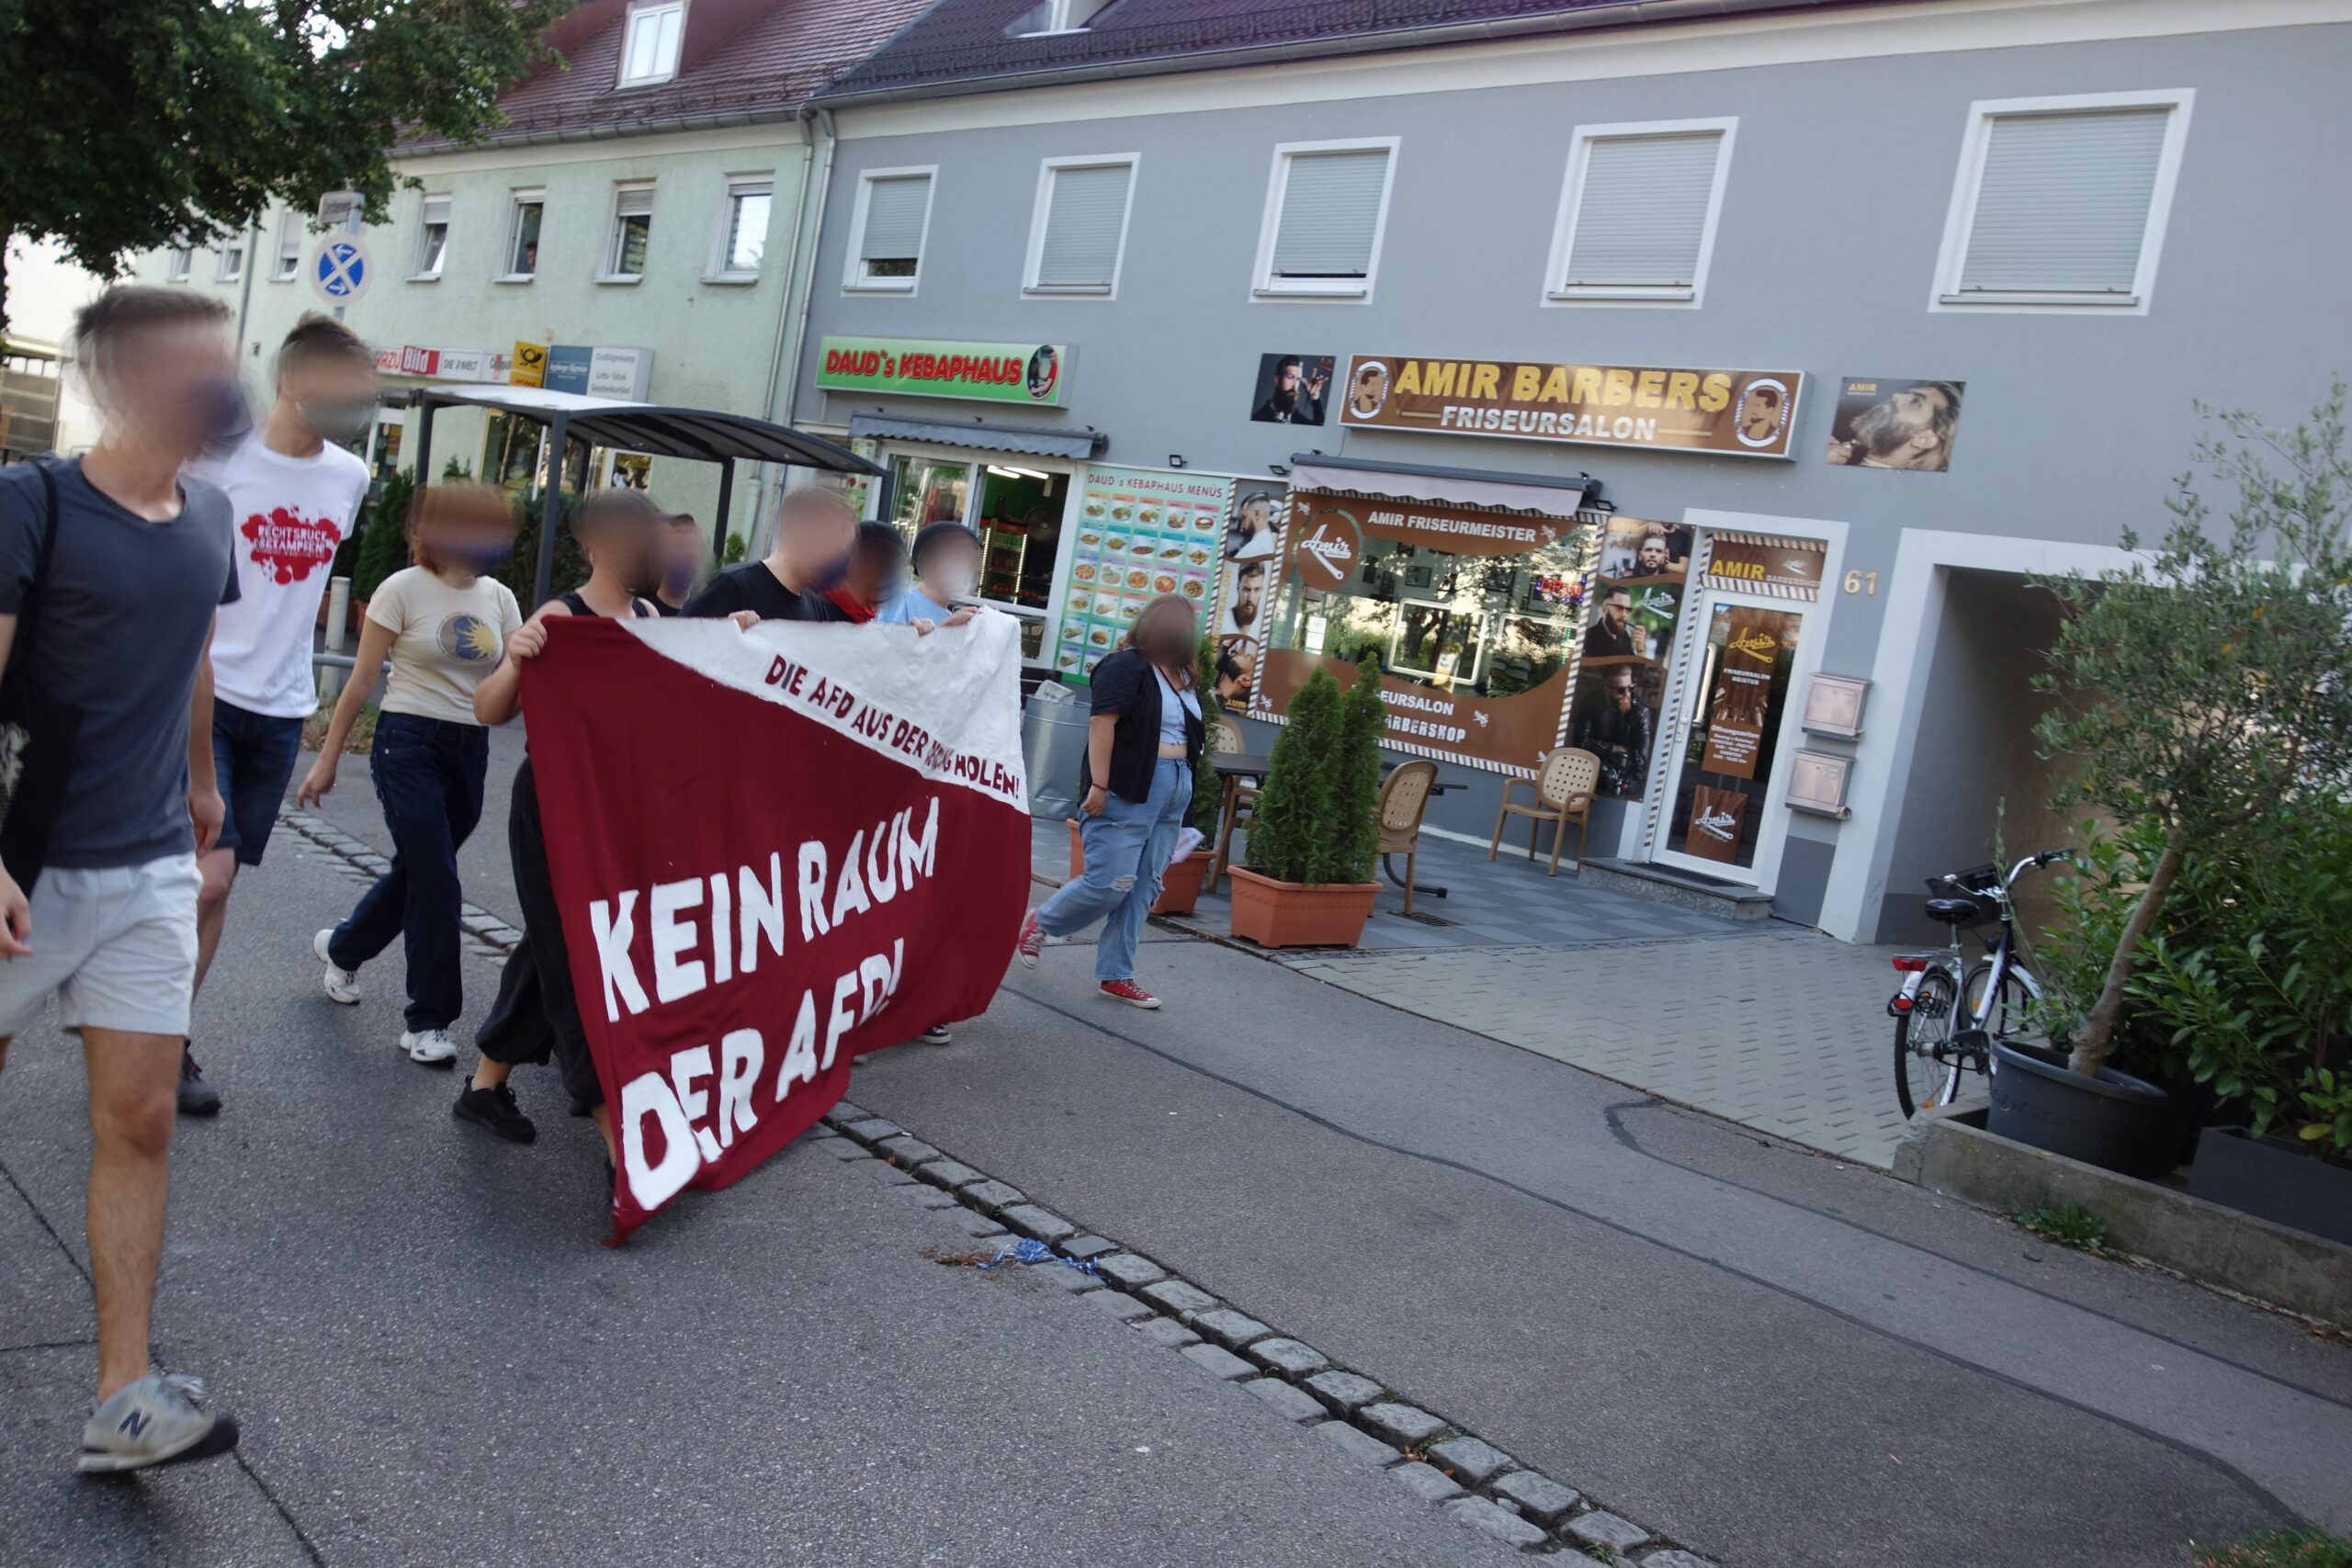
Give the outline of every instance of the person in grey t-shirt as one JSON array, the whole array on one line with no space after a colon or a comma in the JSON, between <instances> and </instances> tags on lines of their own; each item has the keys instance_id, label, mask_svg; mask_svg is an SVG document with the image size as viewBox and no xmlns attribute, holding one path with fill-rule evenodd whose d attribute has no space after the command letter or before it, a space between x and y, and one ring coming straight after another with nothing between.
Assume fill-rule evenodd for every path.
<instances>
[{"instance_id":1,"label":"person in grey t-shirt","mask_svg":"<svg viewBox=\"0 0 2352 1568\"><path fill-rule=\"evenodd\" d=\"M238 399L225 304L182 289L114 288L81 310L74 333L74 361L107 420L104 436L83 460L44 466L57 495L56 541L28 649L16 646L49 509L42 466L0 469L0 669L24 659L43 693L83 709L62 808L31 888L0 873L0 1056L55 995L62 1026L82 1035L94 1137L86 1217L98 1339L97 1404L85 1425L79 1470L99 1474L209 1457L234 1447L235 1422L201 1407L199 1383L150 1370L151 1319L168 1185L168 1160L197 957L198 855L218 834L224 808L214 778L209 645L217 605L237 597L228 502L215 489L178 481L179 468L219 436L237 433Z\"/></svg>"}]
</instances>

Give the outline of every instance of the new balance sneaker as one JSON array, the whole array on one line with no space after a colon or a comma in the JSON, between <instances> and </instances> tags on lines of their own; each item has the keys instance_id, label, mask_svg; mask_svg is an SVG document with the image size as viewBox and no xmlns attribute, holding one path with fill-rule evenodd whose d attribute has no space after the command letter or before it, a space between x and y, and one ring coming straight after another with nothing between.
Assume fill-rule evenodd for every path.
<instances>
[{"instance_id":1,"label":"new balance sneaker","mask_svg":"<svg viewBox=\"0 0 2352 1568\"><path fill-rule=\"evenodd\" d=\"M1156 1010L1162 1005L1157 997L1144 989L1132 979L1116 979L1101 982L1099 988L1102 996L1140 1009Z\"/></svg>"},{"instance_id":2,"label":"new balance sneaker","mask_svg":"<svg viewBox=\"0 0 2352 1568\"><path fill-rule=\"evenodd\" d=\"M356 1005L362 999L356 972L344 969L337 965L329 954L329 944L334 932L331 927L316 933L313 945L314 953L324 966L324 991L330 998L343 1005Z\"/></svg>"},{"instance_id":3,"label":"new balance sneaker","mask_svg":"<svg viewBox=\"0 0 2352 1568\"><path fill-rule=\"evenodd\" d=\"M198 1065L194 1061L190 1047L184 1043L183 1061L177 1090L177 1111L182 1116L208 1117L219 1113L222 1102L218 1091L205 1081Z\"/></svg>"},{"instance_id":4,"label":"new balance sneaker","mask_svg":"<svg viewBox=\"0 0 2352 1568\"><path fill-rule=\"evenodd\" d=\"M420 1032L404 1032L400 1040L400 1046L418 1064L446 1068L453 1065L457 1053L456 1043L446 1029L433 1029Z\"/></svg>"},{"instance_id":5,"label":"new balance sneaker","mask_svg":"<svg viewBox=\"0 0 2352 1568\"><path fill-rule=\"evenodd\" d=\"M488 1088L477 1087L469 1081L462 1089L453 1107L453 1117L482 1126L500 1138L526 1145L536 1141L536 1124L520 1110L510 1086L503 1082Z\"/></svg>"},{"instance_id":6,"label":"new balance sneaker","mask_svg":"<svg viewBox=\"0 0 2352 1568\"><path fill-rule=\"evenodd\" d=\"M1019 931L1016 945L1016 954L1024 966L1035 968L1038 963L1045 937L1039 919L1039 911L1035 908L1030 908Z\"/></svg>"},{"instance_id":7,"label":"new balance sneaker","mask_svg":"<svg viewBox=\"0 0 2352 1568\"><path fill-rule=\"evenodd\" d=\"M944 1046L952 1043L953 1036L949 1028L944 1024L934 1024L914 1035L914 1042L932 1046Z\"/></svg>"},{"instance_id":8,"label":"new balance sneaker","mask_svg":"<svg viewBox=\"0 0 2352 1568\"><path fill-rule=\"evenodd\" d=\"M121 1389L96 1407L86 1423L77 1469L85 1474L103 1474L207 1459L231 1450L238 1441L238 1429L232 1418L200 1408L206 1393L199 1379L172 1374L151 1374Z\"/></svg>"}]
</instances>

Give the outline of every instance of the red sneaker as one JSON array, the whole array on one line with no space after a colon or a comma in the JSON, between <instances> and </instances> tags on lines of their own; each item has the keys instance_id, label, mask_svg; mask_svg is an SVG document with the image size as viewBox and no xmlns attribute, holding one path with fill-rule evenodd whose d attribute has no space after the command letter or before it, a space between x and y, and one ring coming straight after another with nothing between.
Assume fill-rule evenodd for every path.
<instances>
[{"instance_id":1,"label":"red sneaker","mask_svg":"<svg viewBox=\"0 0 2352 1568\"><path fill-rule=\"evenodd\" d=\"M1038 910L1032 908L1028 912L1021 928L1016 941L1016 955L1024 966L1035 968L1038 964L1045 935L1040 925Z\"/></svg>"},{"instance_id":2,"label":"red sneaker","mask_svg":"<svg viewBox=\"0 0 2352 1568\"><path fill-rule=\"evenodd\" d=\"M1101 982L1099 989L1102 996L1140 1009L1156 1010L1162 1005L1157 997L1144 989L1132 979L1118 979Z\"/></svg>"}]
</instances>

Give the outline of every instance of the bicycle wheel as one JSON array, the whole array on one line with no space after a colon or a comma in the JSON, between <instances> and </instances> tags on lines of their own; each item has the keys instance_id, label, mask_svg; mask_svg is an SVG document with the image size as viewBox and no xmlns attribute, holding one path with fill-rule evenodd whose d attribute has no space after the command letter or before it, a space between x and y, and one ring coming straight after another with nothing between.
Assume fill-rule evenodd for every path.
<instances>
[{"instance_id":1,"label":"bicycle wheel","mask_svg":"<svg viewBox=\"0 0 2352 1568\"><path fill-rule=\"evenodd\" d=\"M1982 1027L1996 1039L2012 1046L2046 1047L2050 1044L2046 1031L2031 1019L2028 1004L2033 996L2014 965L2005 973L2000 996L1984 1011ZM1992 969L1989 962L1982 962L1971 967L1963 980L1962 1027L1980 1015Z\"/></svg>"},{"instance_id":2,"label":"bicycle wheel","mask_svg":"<svg viewBox=\"0 0 2352 1568\"><path fill-rule=\"evenodd\" d=\"M1955 1030L1959 1027L1958 989L1949 972L1934 968L1923 974L1912 999L1912 1007L1896 1019L1894 1041L1894 1070L1898 1099L1906 1120L1920 1111L1948 1104L1955 1098L1962 1068L1951 1047Z\"/></svg>"}]
</instances>

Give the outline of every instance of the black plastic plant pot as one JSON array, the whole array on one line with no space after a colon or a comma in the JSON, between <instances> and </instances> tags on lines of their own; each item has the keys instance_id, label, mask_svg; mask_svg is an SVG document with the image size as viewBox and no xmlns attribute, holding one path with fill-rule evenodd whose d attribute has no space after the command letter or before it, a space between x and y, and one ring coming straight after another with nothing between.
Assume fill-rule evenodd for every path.
<instances>
[{"instance_id":1,"label":"black plastic plant pot","mask_svg":"<svg viewBox=\"0 0 2352 1568\"><path fill-rule=\"evenodd\" d=\"M2177 1164L2182 1146L2177 1109L2163 1089L2110 1068L2102 1068L2095 1078L2077 1074L2056 1053L2027 1053L1996 1040L1986 1131L2040 1149L2146 1180L2164 1174Z\"/></svg>"},{"instance_id":2,"label":"black plastic plant pot","mask_svg":"<svg viewBox=\"0 0 2352 1568\"><path fill-rule=\"evenodd\" d=\"M2324 1160L2289 1140L2274 1137L2254 1139L2239 1129L2206 1128L2199 1139L2188 1185L2191 1195L2352 1247L2352 1165Z\"/></svg>"}]
</instances>

